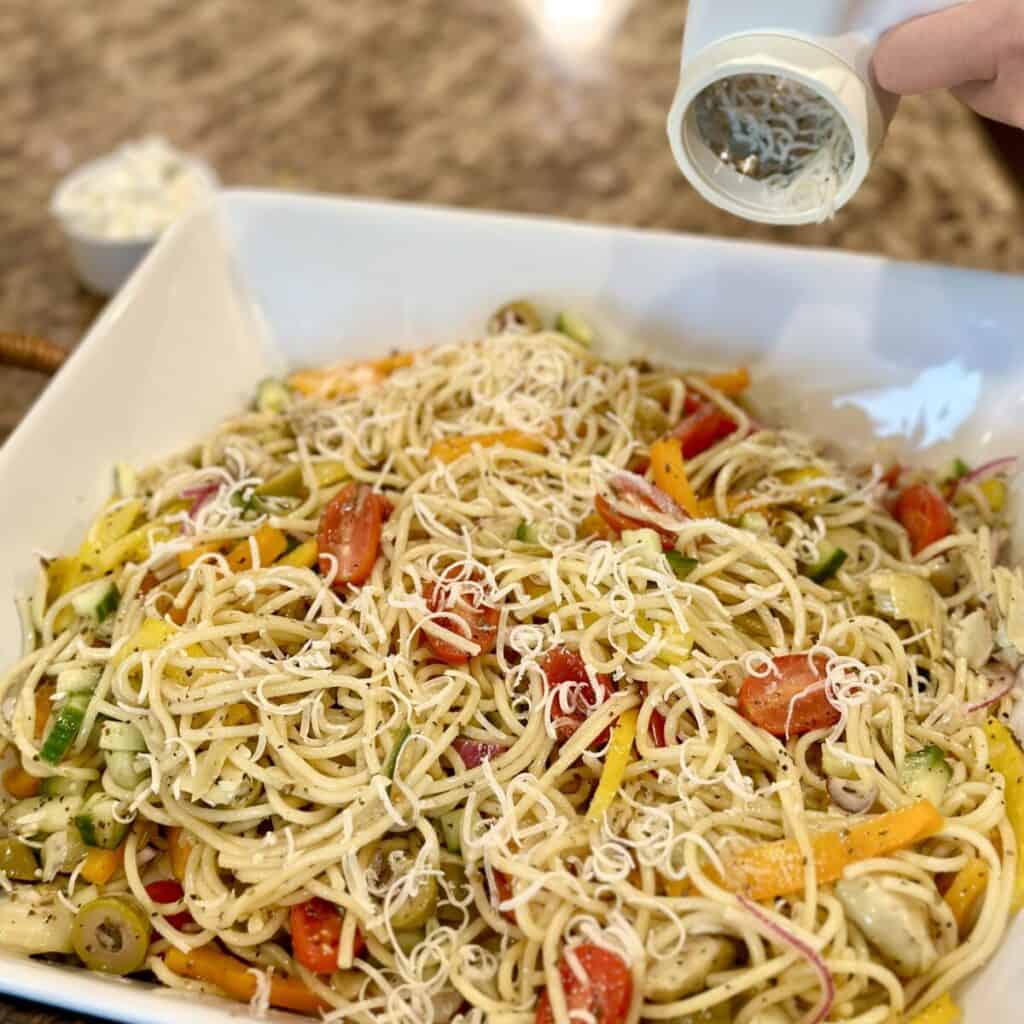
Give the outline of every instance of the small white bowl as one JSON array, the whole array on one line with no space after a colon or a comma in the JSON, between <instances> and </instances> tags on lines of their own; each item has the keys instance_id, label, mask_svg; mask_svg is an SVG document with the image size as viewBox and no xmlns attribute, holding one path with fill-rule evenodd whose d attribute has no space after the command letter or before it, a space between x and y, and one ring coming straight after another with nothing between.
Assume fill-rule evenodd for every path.
<instances>
[{"instance_id":1,"label":"small white bowl","mask_svg":"<svg viewBox=\"0 0 1024 1024\"><path fill-rule=\"evenodd\" d=\"M166 228L142 236L112 239L83 230L61 211L61 201L68 191L85 179L99 172L116 159L116 154L109 154L86 163L70 173L59 183L51 198L50 211L60 225L66 240L71 261L79 280L92 291L108 296L114 294L135 270ZM196 157L185 155L181 158L207 182L211 198L220 186L217 175L206 162ZM191 212L191 208L183 212L183 216Z\"/></svg>"}]
</instances>

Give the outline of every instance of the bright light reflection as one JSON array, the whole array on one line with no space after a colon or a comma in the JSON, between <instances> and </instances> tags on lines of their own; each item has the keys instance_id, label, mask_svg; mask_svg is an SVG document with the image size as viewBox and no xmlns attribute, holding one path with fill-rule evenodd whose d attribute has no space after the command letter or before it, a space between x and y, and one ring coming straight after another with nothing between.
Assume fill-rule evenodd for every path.
<instances>
[{"instance_id":1,"label":"bright light reflection","mask_svg":"<svg viewBox=\"0 0 1024 1024\"><path fill-rule=\"evenodd\" d=\"M576 58L590 54L606 42L633 0L518 0L547 43L562 56Z\"/></svg>"}]
</instances>

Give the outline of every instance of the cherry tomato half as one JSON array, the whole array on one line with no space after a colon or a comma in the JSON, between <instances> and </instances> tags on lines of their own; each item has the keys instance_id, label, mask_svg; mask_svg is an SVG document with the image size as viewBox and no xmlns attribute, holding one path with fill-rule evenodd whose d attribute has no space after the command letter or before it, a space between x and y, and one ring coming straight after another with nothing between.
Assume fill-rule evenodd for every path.
<instances>
[{"instance_id":1,"label":"cherry tomato half","mask_svg":"<svg viewBox=\"0 0 1024 1024\"><path fill-rule=\"evenodd\" d=\"M551 706L551 715L558 739L563 742L569 739L595 709L609 699L612 694L612 687L609 677L601 675L596 676L596 685L591 680L582 657L578 653L562 648L553 648L545 657L541 665L549 689L555 691ZM610 734L610 728L603 730L595 739L591 747L596 748L605 745Z\"/></svg>"},{"instance_id":2,"label":"cherry tomato half","mask_svg":"<svg viewBox=\"0 0 1024 1024\"><path fill-rule=\"evenodd\" d=\"M492 901L496 907L508 900L515 894L511 879L503 872L497 869L493 869L494 891L492 895ZM510 909L498 910L502 916L512 924L517 924L515 911Z\"/></svg>"},{"instance_id":3,"label":"cherry tomato half","mask_svg":"<svg viewBox=\"0 0 1024 1024\"><path fill-rule=\"evenodd\" d=\"M495 646L500 615L499 610L483 601L481 593L476 587L459 587L460 567L456 564L448 568L442 575L443 585L431 587L427 595L427 602L430 612L437 616L433 621L453 633L465 636L479 647L481 655L489 653ZM470 661L471 655L445 639L423 630L423 637L437 659L451 665L461 665ZM475 576L471 582L478 582Z\"/></svg>"},{"instance_id":4,"label":"cherry tomato half","mask_svg":"<svg viewBox=\"0 0 1024 1024\"><path fill-rule=\"evenodd\" d=\"M632 976L628 966L618 954L597 945L584 944L575 947L562 956L558 970L570 1018L593 1020L600 1024L621 1024L625 1021L632 998ZM554 1024L555 1019L546 989L538 1003L535 1024ZM584 976L579 975L569 960L569 956L574 957Z\"/></svg>"},{"instance_id":5,"label":"cherry tomato half","mask_svg":"<svg viewBox=\"0 0 1024 1024\"><path fill-rule=\"evenodd\" d=\"M651 714L649 724L649 731L651 740L655 746L660 747L668 746L666 732L666 716L659 710L655 709Z\"/></svg>"},{"instance_id":6,"label":"cherry tomato half","mask_svg":"<svg viewBox=\"0 0 1024 1024\"><path fill-rule=\"evenodd\" d=\"M774 671L766 676L750 676L743 682L739 695L740 714L753 724L778 737L795 736L834 725L840 719L840 712L829 702L823 685L826 679L826 660L819 655L810 660L806 654L795 654L773 658Z\"/></svg>"},{"instance_id":7,"label":"cherry tomato half","mask_svg":"<svg viewBox=\"0 0 1024 1024\"><path fill-rule=\"evenodd\" d=\"M321 898L315 897L307 901L293 906L290 912L290 924L293 952L298 962L314 973L322 974L331 973L336 969L342 922L342 915L336 906ZM361 935L357 930L354 942L354 951L357 956L365 944Z\"/></svg>"},{"instance_id":8,"label":"cherry tomato half","mask_svg":"<svg viewBox=\"0 0 1024 1024\"><path fill-rule=\"evenodd\" d=\"M147 894L154 903L162 904L175 903L181 900L184 895L183 889L179 882L173 879L163 879L152 882L145 886ZM167 923L180 930L193 922L192 916L187 910L166 916Z\"/></svg>"},{"instance_id":9,"label":"cherry tomato half","mask_svg":"<svg viewBox=\"0 0 1024 1024\"><path fill-rule=\"evenodd\" d=\"M387 498L375 492L367 485L353 481L341 489L325 508L322 514L317 537L320 569L326 576L332 568L332 557L337 563L337 571L332 584L335 590L343 591L349 584L360 585L369 578L378 554L383 522L389 517L393 506Z\"/></svg>"},{"instance_id":10,"label":"cherry tomato half","mask_svg":"<svg viewBox=\"0 0 1024 1024\"><path fill-rule=\"evenodd\" d=\"M687 459L694 458L737 430L737 424L715 403L707 401L689 402L689 395L684 410L687 414L681 422L670 432L670 436L680 439L683 457Z\"/></svg>"},{"instance_id":11,"label":"cherry tomato half","mask_svg":"<svg viewBox=\"0 0 1024 1024\"><path fill-rule=\"evenodd\" d=\"M653 529L661 536L663 546L667 549L674 548L676 541L676 535L666 531L653 522L640 518L633 518L623 514L614 508L608 500L602 495L596 495L595 500L595 508L599 516L615 535L620 535L624 530ZM637 503L644 508L655 510L653 505L637 499Z\"/></svg>"},{"instance_id":12,"label":"cherry tomato half","mask_svg":"<svg viewBox=\"0 0 1024 1024\"><path fill-rule=\"evenodd\" d=\"M905 488L896 500L893 510L895 518L903 525L909 536L912 550L915 555L937 541L947 536L953 529L953 519L946 502L932 486L924 483L917 483Z\"/></svg>"}]
</instances>

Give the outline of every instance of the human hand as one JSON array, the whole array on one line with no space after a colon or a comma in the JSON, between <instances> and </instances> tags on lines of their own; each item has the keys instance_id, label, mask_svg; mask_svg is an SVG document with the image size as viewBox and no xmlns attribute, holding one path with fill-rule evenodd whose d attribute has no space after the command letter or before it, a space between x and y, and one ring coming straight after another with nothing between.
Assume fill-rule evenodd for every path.
<instances>
[{"instance_id":1,"label":"human hand","mask_svg":"<svg viewBox=\"0 0 1024 1024\"><path fill-rule=\"evenodd\" d=\"M882 88L900 95L914 94L947 87L963 101L985 117L1024 128L1024 0L969 0L961 5L933 14L913 19L889 31L881 40L874 59L875 75Z\"/></svg>"}]
</instances>

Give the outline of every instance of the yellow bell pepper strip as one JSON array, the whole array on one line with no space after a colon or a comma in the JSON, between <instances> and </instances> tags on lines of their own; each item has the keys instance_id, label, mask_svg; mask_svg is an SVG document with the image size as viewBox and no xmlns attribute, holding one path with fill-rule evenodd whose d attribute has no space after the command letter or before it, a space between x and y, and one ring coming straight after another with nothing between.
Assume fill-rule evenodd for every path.
<instances>
[{"instance_id":1,"label":"yellow bell pepper strip","mask_svg":"<svg viewBox=\"0 0 1024 1024\"><path fill-rule=\"evenodd\" d=\"M199 544L192 548L186 551L179 552L178 557L179 567L184 570L188 568L195 562L206 555L218 553L224 548L226 542L222 541L212 541Z\"/></svg>"},{"instance_id":2,"label":"yellow bell pepper strip","mask_svg":"<svg viewBox=\"0 0 1024 1024\"><path fill-rule=\"evenodd\" d=\"M671 879L664 879L665 894L671 898L680 898L686 895L692 887L687 880Z\"/></svg>"},{"instance_id":3,"label":"yellow bell pepper strip","mask_svg":"<svg viewBox=\"0 0 1024 1024\"><path fill-rule=\"evenodd\" d=\"M939 998L910 1020L908 1024L958 1024L962 1019L960 1010L956 1005L948 992Z\"/></svg>"},{"instance_id":4,"label":"yellow bell pepper strip","mask_svg":"<svg viewBox=\"0 0 1024 1024\"><path fill-rule=\"evenodd\" d=\"M130 655L143 651L157 650L167 642L175 633L175 628L163 620L154 618L145 620L135 633L119 649L113 660L116 665L121 665Z\"/></svg>"},{"instance_id":5,"label":"yellow bell pepper strip","mask_svg":"<svg viewBox=\"0 0 1024 1024\"><path fill-rule=\"evenodd\" d=\"M656 442L650 449L650 461L655 485L670 496L689 515L695 518L699 516L699 505L688 479L680 442L676 439L666 437Z\"/></svg>"},{"instance_id":6,"label":"yellow bell pepper strip","mask_svg":"<svg viewBox=\"0 0 1024 1024\"><path fill-rule=\"evenodd\" d=\"M254 536L260 559L261 565L268 566L286 551L288 544L285 533L265 523L256 532ZM253 567L253 556L250 541L246 539L237 545L228 556L228 564L235 573L246 571Z\"/></svg>"},{"instance_id":7,"label":"yellow bell pepper strip","mask_svg":"<svg viewBox=\"0 0 1024 1024\"><path fill-rule=\"evenodd\" d=\"M112 850L96 848L90 849L84 861L80 876L92 885L106 885L123 866L127 842L127 838L120 846ZM155 826L146 819L138 819L133 829L137 837L137 845L140 850L149 844Z\"/></svg>"},{"instance_id":8,"label":"yellow bell pepper strip","mask_svg":"<svg viewBox=\"0 0 1024 1024\"><path fill-rule=\"evenodd\" d=\"M213 943L184 953L173 947L165 953L165 965L175 974L213 984L233 999L244 1002L251 1000L257 989L257 979L250 971L250 965L224 952ZM269 1002L273 1006L313 1015L328 1005L311 991L300 979L270 973Z\"/></svg>"},{"instance_id":9,"label":"yellow bell pepper strip","mask_svg":"<svg viewBox=\"0 0 1024 1024\"><path fill-rule=\"evenodd\" d=\"M734 397L740 395L749 388L751 381L748 369L743 366L737 369L709 375L704 378L705 383L725 396Z\"/></svg>"},{"instance_id":10,"label":"yellow bell pepper strip","mask_svg":"<svg viewBox=\"0 0 1024 1024\"><path fill-rule=\"evenodd\" d=\"M545 444L542 439L516 430L457 436L444 439L433 444L429 452L430 458L436 458L446 464L451 463L471 451L474 446L488 448L500 445L506 448L541 453L545 451Z\"/></svg>"},{"instance_id":11,"label":"yellow bell pepper strip","mask_svg":"<svg viewBox=\"0 0 1024 1024\"><path fill-rule=\"evenodd\" d=\"M8 794L18 799L24 799L38 795L41 787L41 779L28 773L19 765L13 765L5 771L3 778L3 785Z\"/></svg>"},{"instance_id":12,"label":"yellow bell pepper strip","mask_svg":"<svg viewBox=\"0 0 1024 1024\"><path fill-rule=\"evenodd\" d=\"M177 827L173 827L168 830L167 847L171 870L175 878L180 882L184 881L188 860L193 846L188 840L184 829Z\"/></svg>"},{"instance_id":13,"label":"yellow bell pepper strip","mask_svg":"<svg viewBox=\"0 0 1024 1024\"><path fill-rule=\"evenodd\" d=\"M812 834L811 839L818 884L827 884L838 880L847 866L859 861L888 854L909 847L941 830L944 819L930 802L923 801L859 823L847 829ZM806 871L802 852L794 839L787 839L742 850L727 862L727 877L722 884L735 891L741 891L758 902L803 891Z\"/></svg>"},{"instance_id":14,"label":"yellow bell pepper strip","mask_svg":"<svg viewBox=\"0 0 1024 1024\"><path fill-rule=\"evenodd\" d=\"M598 786L594 793L587 814L588 820L599 823L615 799L623 780L630 760L637 727L638 711L630 708L619 718L612 732Z\"/></svg>"},{"instance_id":15,"label":"yellow bell pepper strip","mask_svg":"<svg viewBox=\"0 0 1024 1024\"><path fill-rule=\"evenodd\" d=\"M314 538L303 543L288 553L281 556L274 564L280 566L286 566L298 568L311 568L317 564L319 555L318 541Z\"/></svg>"},{"instance_id":16,"label":"yellow bell pepper strip","mask_svg":"<svg viewBox=\"0 0 1024 1024\"><path fill-rule=\"evenodd\" d=\"M79 557L83 563L90 564L98 560L104 550L130 533L136 522L143 513L144 507L142 501L135 499L126 501L114 502L103 511L91 527L79 552Z\"/></svg>"},{"instance_id":17,"label":"yellow bell pepper strip","mask_svg":"<svg viewBox=\"0 0 1024 1024\"><path fill-rule=\"evenodd\" d=\"M326 398L332 398L356 393L363 389L377 386L398 369L412 365L415 356L409 352L396 354L377 360L340 363L321 368L295 372L286 380L289 386L305 395Z\"/></svg>"},{"instance_id":18,"label":"yellow bell pepper strip","mask_svg":"<svg viewBox=\"0 0 1024 1024\"><path fill-rule=\"evenodd\" d=\"M1013 911L1019 910L1024 904L1024 859L1021 854L1024 849L1024 754L1005 725L996 719L989 719L985 727L989 745L990 767L1002 775L1005 782L1005 795L1007 816L1015 834L1018 850L1018 862L1012 904Z\"/></svg>"},{"instance_id":19,"label":"yellow bell pepper strip","mask_svg":"<svg viewBox=\"0 0 1024 1024\"><path fill-rule=\"evenodd\" d=\"M982 859L975 857L970 860L956 875L944 898L951 910L962 935L972 908L987 886L989 874L988 864Z\"/></svg>"}]
</instances>

